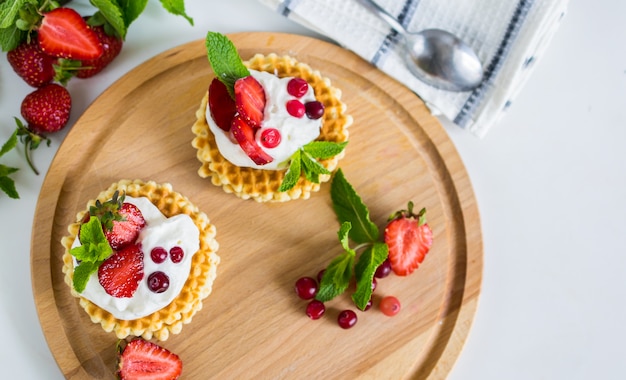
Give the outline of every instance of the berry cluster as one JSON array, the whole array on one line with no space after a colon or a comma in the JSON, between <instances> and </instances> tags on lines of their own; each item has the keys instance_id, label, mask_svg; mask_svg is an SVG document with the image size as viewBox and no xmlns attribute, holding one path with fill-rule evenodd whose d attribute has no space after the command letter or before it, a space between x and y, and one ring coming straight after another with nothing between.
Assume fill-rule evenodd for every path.
<instances>
[{"instance_id":1,"label":"berry cluster","mask_svg":"<svg viewBox=\"0 0 626 380\"><path fill-rule=\"evenodd\" d=\"M319 319L325 314L326 308L324 303L315 299L325 270L322 270L318 273L316 278L308 277L302 277L297 280L295 284L295 291L298 297L309 302L306 307L305 312L307 316L313 320ZM399 300L393 296L384 296L379 303L379 310L385 315L390 316L394 316L400 311L401 307ZM348 329L354 326L358 322L358 317L355 311L350 309L340 311L338 315L337 320L338 325L344 329ZM377 288L378 280L388 276L392 270L389 260L385 260L376 270L372 284L372 292ZM370 299L363 311L369 310L372 305L372 299Z\"/></svg>"},{"instance_id":2,"label":"berry cluster","mask_svg":"<svg viewBox=\"0 0 626 380\"><path fill-rule=\"evenodd\" d=\"M324 105L318 101L310 101L303 104L300 100L307 92L309 87L308 82L301 78L296 77L289 80L287 87L287 92L296 98L288 100L285 105L288 113L293 117L300 118L306 114L309 119L315 120L321 118L324 113Z\"/></svg>"},{"instance_id":3,"label":"berry cluster","mask_svg":"<svg viewBox=\"0 0 626 380\"><path fill-rule=\"evenodd\" d=\"M161 271L155 271L148 276L147 284L150 290L156 293L161 293L166 291L169 287L170 283L169 276L165 273ZM156 247L151 250L151 258L154 263L159 264L164 263L168 257L168 251L162 247ZM172 263L176 264L182 262L184 255L184 250L178 246L174 246L169 251L169 256Z\"/></svg>"}]
</instances>

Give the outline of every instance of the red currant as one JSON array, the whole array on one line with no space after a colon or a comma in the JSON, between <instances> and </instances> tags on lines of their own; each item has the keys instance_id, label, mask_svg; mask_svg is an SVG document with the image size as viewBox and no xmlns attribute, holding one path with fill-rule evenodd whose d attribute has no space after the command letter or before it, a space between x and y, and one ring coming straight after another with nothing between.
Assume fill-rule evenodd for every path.
<instances>
[{"instance_id":1,"label":"red currant","mask_svg":"<svg viewBox=\"0 0 626 380\"><path fill-rule=\"evenodd\" d=\"M179 263L183 260L184 254L184 252L182 248L178 246L175 246L170 249L170 256L173 263Z\"/></svg>"},{"instance_id":2,"label":"red currant","mask_svg":"<svg viewBox=\"0 0 626 380\"><path fill-rule=\"evenodd\" d=\"M323 269L319 271L317 275L317 279L318 283L322 284L321 283L322 279L325 272L325 269Z\"/></svg>"},{"instance_id":3,"label":"red currant","mask_svg":"<svg viewBox=\"0 0 626 380\"><path fill-rule=\"evenodd\" d=\"M373 293L377 287L377 282L376 278L373 278L372 280L372 284L371 287Z\"/></svg>"},{"instance_id":4,"label":"red currant","mask_svg":"<svg viewBox=\"0 0 626 380\"><path fill-rule=\"evenodd\" d=\"M321 118L323 115L325 110L324 106L321 102L317 101L310 101L312 102L307 102L305 105L305 112L308 118L311 119L315 120Z\"/></svg>"},{"instance_id":5,"label":"red currant","mask_svg":"<svg viewBox=\"0 0 626 380\"><path fill-rule=\"evenodd\" d=\"M294 117L299 118L301 118L305 113L305 107L300 101L296 99L293 99L286 102L286 108L289 114Z\"/></svg>"},{"instance_id":6,"label":"red currant","mask_svg":"<svg viewBox=\"0 0 626 380\"><path fill-rule=\"evenodd\" d=\"M154 263L158 264L162 263L166 260L167 256L167 252L164 248L160 247L156 247L151 250L151 258Z\"/></svg>"},{"instance_id":7,"label":"red currant","mask_svg":"<svg viewBox=\"0 0 626 380\"><path fill-rule=\"evenodd\" d=\"M381 300L379 305L380 309L384 315L389 316L393 316L399 313L401 309L401 305L399 301L396 297L392 296L386 296Z\"/></svg>"},{"instance_id":8,"label":"red currant","mask_svg":"<svg viewBox=\"0 0 626 380\"><path fill-rule=\"evenodd\" d=\"M376 270L375 274L373 275L377 278L382 278L386 277L390 274L391 270L391 265L389 259L386 259Z\"/></svg>"},{"instance_id":9,"label":"red currant","mask_svg":"<svg viewBox=\"0 0 626 380\"><path fill-rule=\"evenodd\" d=\"M339 313L338 318L338 323L340 327L344 329L348 329L354 326L357 322L357 316L355 312L351 310L344 310Z\"/></svg>"},{"instance_id":10,"label":"red currant","mask_svg":"<svg viewBox=\"0 0 626 380\"><path fill-rule=\"evenodd\" d=\"M150 290L156 293L161 293L165 291L169 288L170 283L169 278L165 273L160 271L157 271L150 274L148 278L148 286Z\"/></svg>"},{"instance_id":11,"label":"red currant","mask_svg":"<svg viewBox=\"0 0 626 380\"><path fill-rule=\"evenodd\" d=\"M306 80L301 78L296 77L290 80L287 85L287 92L291 95L295 97L299 98L306 94L308 90L308 84Z\"/></svg>"},{"instance_id":12,"label":"red currant","mask_svg":"<svg viewBox=\"0 0 626 380\"><path fill-rule=\"evenodd\" d=\"M260 139L263 146L267 148L274 148L280 144L281 140L281 134L277 129L273 128L267 128L262 131Z\"/></svg>"},{"instance_id":13,"label":"red currant","mask_svg":"<svg viewBox=\"0 0 626 380\"><path fill-rule=\"evenodd\" d=\"M302 277L296 281L295 285L295 289L296 293L300 298L305 300L312 299L316 294L318 290L318 286L316 281L310 277Z\"/></svg>"},{"instance_id":14,"label":"red currant","mask_svg":"<svg viewBox=\"0 0 626 380\"><path fill-rule=\"evenodd\" d=\"M320 301L316 300L312 300L307 306L306 308L306 312L307 316L313 320L316 320L322 317L322 316L325 312L325 305Z\"/></svg>"}]
</instances>

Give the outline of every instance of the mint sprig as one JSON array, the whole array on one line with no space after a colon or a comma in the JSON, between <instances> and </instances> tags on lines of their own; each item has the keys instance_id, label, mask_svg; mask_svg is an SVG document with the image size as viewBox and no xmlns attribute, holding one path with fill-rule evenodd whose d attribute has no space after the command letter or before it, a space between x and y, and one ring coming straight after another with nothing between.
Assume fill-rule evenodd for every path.
<instances>
[{"instance_id":1,"label":"mint sprig","mask_svg":"<svg viewBox=\"0 0 626 380\"><path fill-rule=\"evenodd\" d=\"M101 263L111 255L113 251L106 238L99 218L92 216L87 223L82 224L80 228L80 239L81 245L70 250L70 254L76 258L80 263L75 267L73 278L73 289L79 293L83 292L90 277L97 270Z\"/></svg>"},{"instance_id":2,"label":"mint sprig","mask_svg":"<svg viewBox=\"0 0 626 380\"><path fill-rule=\"evenodd\" d=\"M331 261L330 265L326 269L322 278L316 299L322 302L328 301L342 293L348 288L349 283L353 276L356 278L356 290L352 296L353 301L359 309L364 310L372 295L372 283L375 271L386 259L388 255L388 247L385 243L378 241L380 233L377 226L370 220L369 211L353 187L346 179L342 170L338 169L331 184L331 196L334 210L341 225L338 235L344 252ZM354 249L349 246L349 239L358 244ZM357 253L360 249L363 251L357 260Z\"/></svg>"},{"instance_id":3,"label":"mint sprig","mask_svg":"<svg viewBox=\"0 0 626 380\"><path fill-rule=\"evenodd\" d=\"M296 185L303 171L306 179L314 183L320 183L319 176L323 174L331 174L331 172L322 165L318 160L328 159L335 156L340 153L345 149L347 142L338 143L329 141L314 141L307 144L301 148L292 155L289 167L278 190L280 192L288 191Z\"/></svg>"},{"instance_id":4,"label":"mint sprig","mask_svg":"<svg viewBox=\"0 0 626 380\"><path fill-rule=\"evenodd\" d=\"M248 69L244 64L237 50L232 41L222 34L215 32L209 31L206 36L205 43L209 62L217 78L226 85L230 95L234 100L234 83L239 79L251 75Z\"/></svg>"}]
</instances>

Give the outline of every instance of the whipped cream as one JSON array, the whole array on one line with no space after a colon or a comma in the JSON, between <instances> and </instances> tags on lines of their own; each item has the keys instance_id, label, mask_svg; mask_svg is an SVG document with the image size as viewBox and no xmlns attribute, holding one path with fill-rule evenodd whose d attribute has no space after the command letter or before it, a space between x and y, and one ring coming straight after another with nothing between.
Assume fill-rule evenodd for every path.
<instances>
[{"instance_id":1,"label":"whipped cream","mask_svg":"<svg viewBox=\"0 0 626 380\"><path fill-rule=\"evenodd\" d=\"M146 225L141 231L136 243L141 245L141 249L144 254L144 275L132 297L128 298L117 298L107 294L99 282L97 272L93 273L81 295L117 318L123 320L137 319L151 314L167 306L181 291L190 273L192 257L199 249L199 230L188 215L180 214L167 218L146 197L138 198L126 196L123 202L133 204L142 212ZM163 263L157 264L151 258L150 251L156 247L161 247L168 251L175 246L180 246L184 252L183 260L178 263L173 263L169 255ZM169 278L169 288L161 293L156 293L150 290L147 283L149 275L156 271L164 272ZM78 236L73 243L73 247L81 245Z\"/></svg>"},{"instance_id":2,"label":"whipped cream","mask_svg":"<svg viewBox=\"0 0 626 380\"><path fill-rule=\"evenodd\" d=\"M231 137L231 133L221 130L213 120L208 106L205 114L210 129L214 136L220 153L231 163L238 166L269 170L278 170L286 168L292 155L301 147L314 140L319 136L322 123L322 118L314 120L305 116L298 118L292 116L287 112L285 104L288 100L297 99L287 92L287 84L292 77L280 78L270 73L253 70L249 70L251 75L262 85L265 91L266 101L263 119L260 130L256 132L255 139L260 148L272 157L273 161L264 165L257 165L252 160L242 149L238 143ZM266 148L261 142L260 137L266 128L273 128L279 130L281 137L281 141L279 145L273 148ZM308 91L299 100L303 103L316 100L313 89L309 86Z\"/></svg>"}]
</instances>

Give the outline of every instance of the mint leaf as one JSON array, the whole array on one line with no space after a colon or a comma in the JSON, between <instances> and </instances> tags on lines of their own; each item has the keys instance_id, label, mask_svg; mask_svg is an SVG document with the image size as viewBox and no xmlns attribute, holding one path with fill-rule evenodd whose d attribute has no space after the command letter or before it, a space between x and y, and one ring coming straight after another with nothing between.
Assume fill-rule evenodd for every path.
<instances>
[{"instance_id":1,"label":"mint leaf","mask_svg":"<svg viewBox=\"0 0 626 380\"><path fill-rule=\"evenodd\" d=\"M19 199L19 195L16 189L14 181L10 178L5 176L4 177L0 177L0 190L7 194L10 198L15 199Z\"/></svg>"},{"instance_id":2,"label":"mint leaf","mask_svg":"<svg viewBox=\"0 0 626 380\"><path fill-rule=\"evenodd\" d=\"M359 309L364 310L372 295L372 281L377 268L385 261L388 255L388 246L384 243L378 242L364 250L355 266L355 275L357 283L355 293L351 296L355 304Z\"/></svg>"},{"instance_id":3,"label":"mint leaf","mask_svg":"<svg viewBox=\"0 0 626 380\"><path fill-rule=\"evenodd\" d=\"M355 242L359 244L376 242L379 237L379 231L377 226L370 220L369 211L350 183L346 179L341 169L339 169L334 176L331 186L331 196L334 209L340 223L347 222L351 222L350 238Z\"/></svg>"},{"instance_id":4,"label":"mint leaf","mask_svg":"<svg viewBox=\"0 0 626 380\"><path fill-rule=\"evenodd\" d=\"M0 164L0 178L5 177L19 170L16 168L9 167L5 165Z\"/></svg>"},{"instance_id":5,"label":"mint leaf","mask_svg":"<svg viewBox=\"0 0 626 380\"><path fill-rule=\"evenodd\" d=\"M163 7L169 12L175 15L183 16L193 27L194 24L193 19L186 14L185 11L184 0L160 0Z\"/></svg>"},{"instance_id":6,"label":"mint leaf","mask_svg":"<svg viewBox=\"0 0 626 380\"><path fill-rule=\"evenodd\" d=\"M324 272L318 292L315 298L321 302L325 302L329 301L345 291L349 285L352 276L356 252L348 247L348 235L351 227L349 223L343 223L338 233L340 241L345 250L344 253L333 259Z\"/></svg>"},{"instance_id":7,"label":"mint leaf","mask_svg":"<svg viewBox=\"0 0 626 380\"><path fill-rule=\"evenodd\" d=\"M294 187L298 181L300 177L301 169L301 164L300 149L292 156L290 165L280 186L278 190L279 192L283 192L288 190Z\"/></svg>"},{"instance_id":8,"label":"mint leaf","mask_svg":"<svg viewBox=\"0 0 626 380\"><path fill-rule=\"evenodd\" d=\"M303 150L300 155L302 162L302 166L304 170L305 176L308 180L314 183L319 183L319 174L330 174L330 171L329 171L309 154Z\"/></svg>"},{"instance_id":9,"label":"mint leaf","mask_svg":"<svg viewBox=\"0 0 626 380\"><path fill-rule=\"evenodd\" d=\"M234 84L236 80L250 75L250 73L243 63L235 46L227 37L219 33L208 31L205 42L209 62L214 72L219 80L226 85L230 95L234 98Z\"/></svg>"},{"instance_id":10,"label":"mint leaf","mask_svg":"<svg viewBox=\"0 0 626 380\"><path fill-rule=\"evenodd\" d=\"M17 144L18 140L17 136L18 134L18 130L16 129L6 142L3 145L0 149L0 157L7 153L9 151L13 149Z\"/></svg>"},{"instance_id":11,"label":"mint leaf","mask_svg":"<svg viewBox=\"0 0 626 380\"><path fill-rule=\"evenodd\" d=\"M342 142L340 143L328 141L313 141L302 147L305 152L318 159L327 159L333 157L342 152L345 148L348 142Z\"/></svg>"},{"instance_id":12,"label":"mint leaf","mask_svg":"<svg viewBox=\"0 0 626 380\"><path fill-rule=\"evenodd\" d=\"M87 282L92 274L98 270L99 263L81 262L78 266L74 268L73 279L73 287L76 292L81 293L85 290Z\"/></svg>"},{"instance_id":13,"label":"mint leaf","mask_svg":"<svg viewBox=\"0 0 626 380\"><path fill-rule=\"evenodd\" d=\"M96 17L104 17L110 26L116 31L117 35L124 39L126 35L127 31L127 26L122 10L118 4L116 0L90 0L90 3L98 9L99 13Z\"/></svg>"},{"instance_id":14,"label":"mint leaf","mask_svg":"<svg viewBox=\"0 0 626 380\"><path fill-rule=\"evenodd\" d=\"M88 262L95 263L103 261L111 255L113 251L109 244L103 231L100 219L96 217L90 217L89 221L81 225L80 230L80 236L81 246L70 249L70 254L72 255L82 262Z\"/></svg>"}]
</instances>

